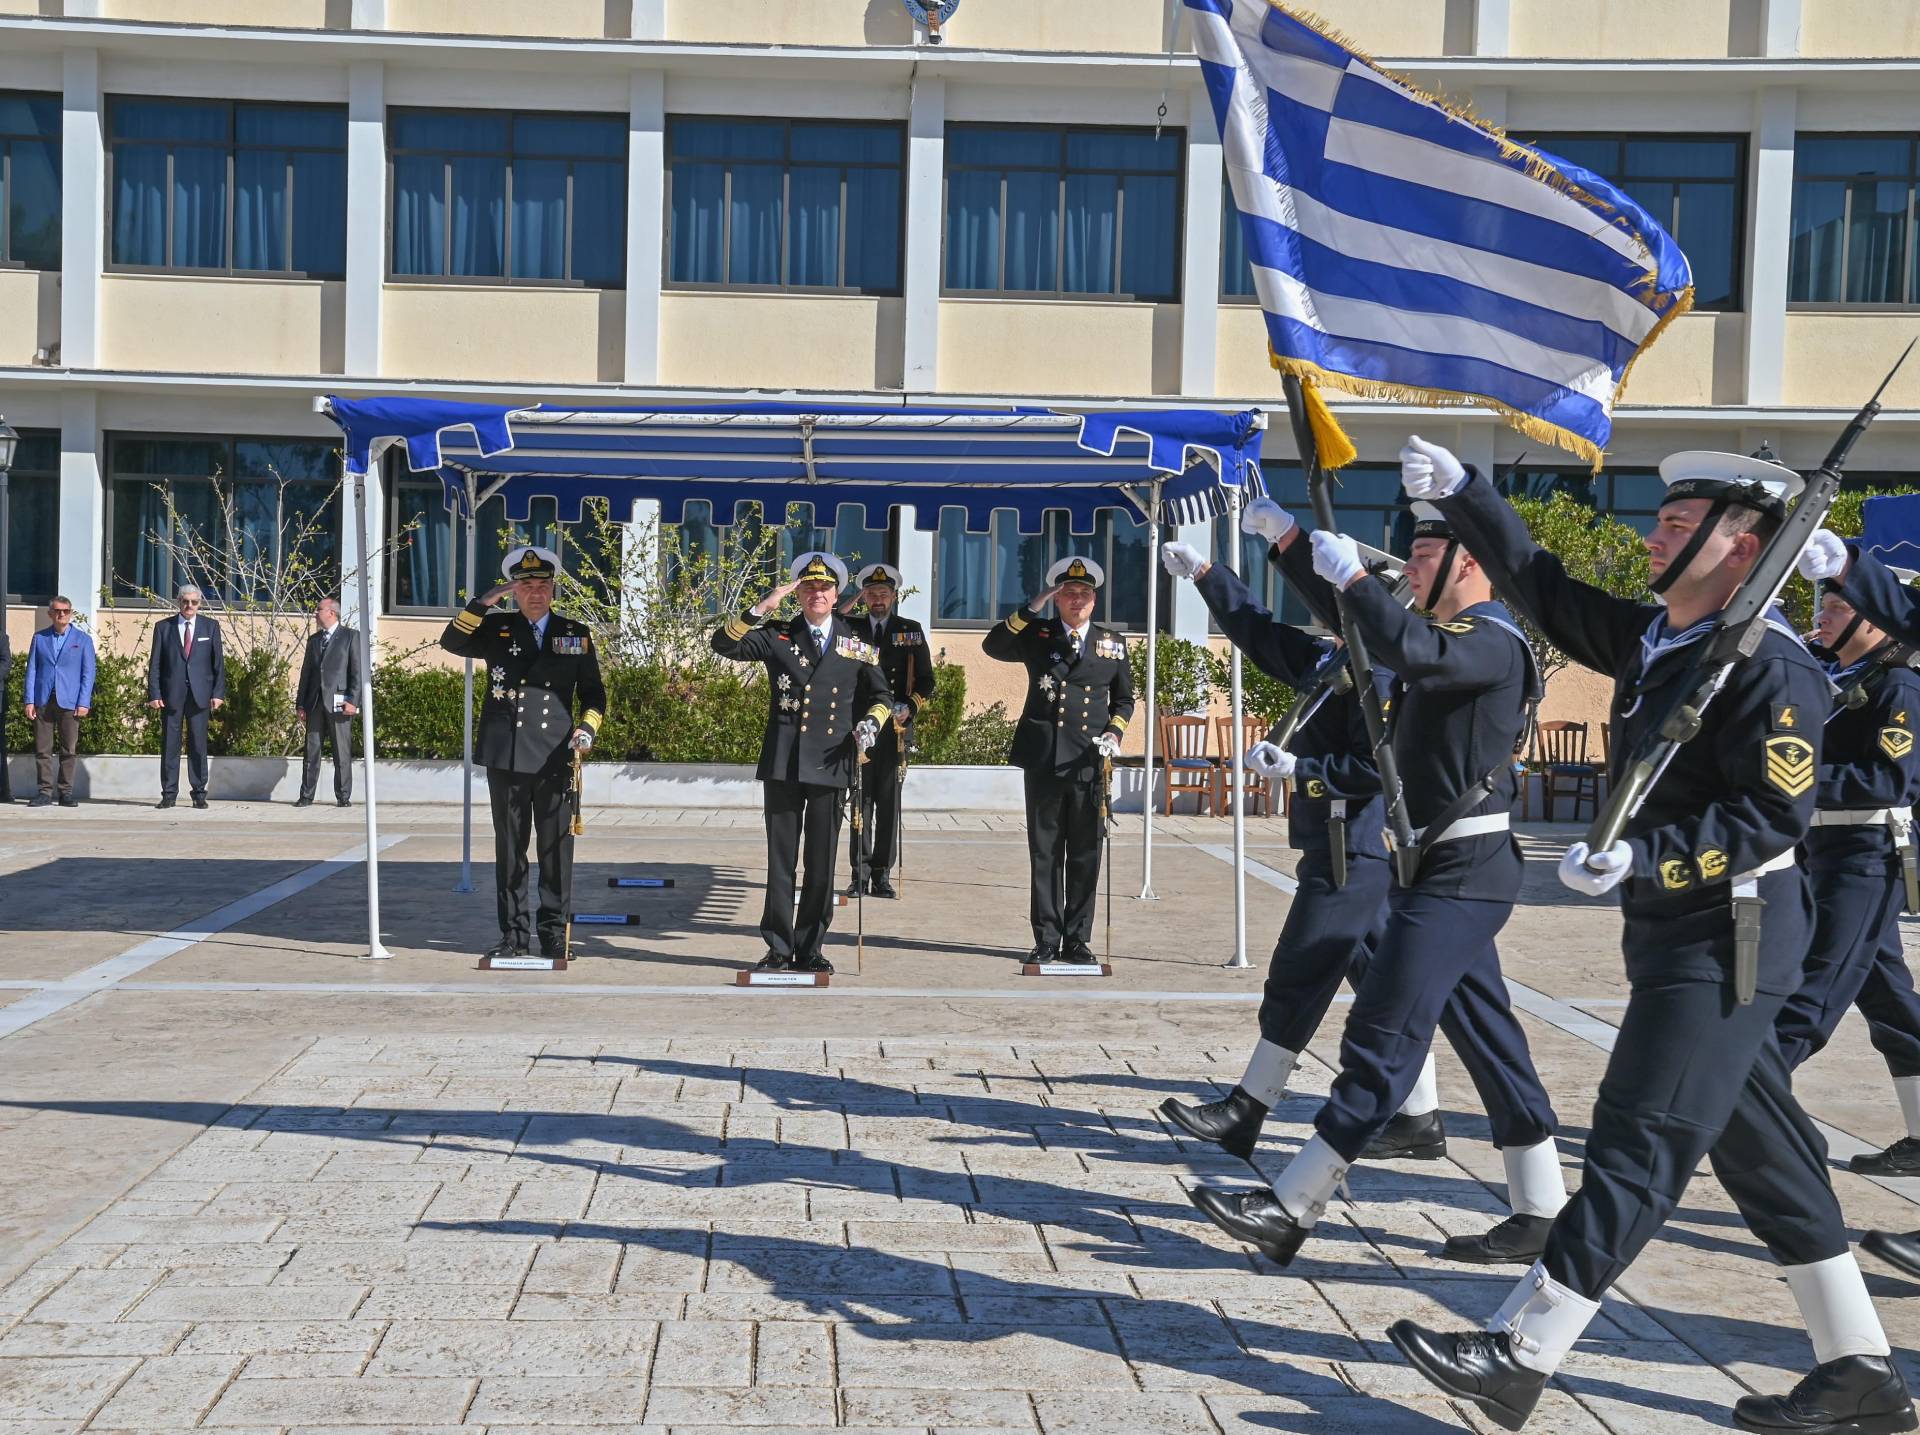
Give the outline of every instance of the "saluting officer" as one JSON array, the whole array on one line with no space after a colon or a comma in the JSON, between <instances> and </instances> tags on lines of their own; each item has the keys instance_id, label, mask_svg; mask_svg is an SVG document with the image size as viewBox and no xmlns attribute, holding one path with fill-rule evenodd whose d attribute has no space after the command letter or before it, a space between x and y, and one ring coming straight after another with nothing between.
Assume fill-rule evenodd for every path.
<instances>
[{"instance_id":1,"label":"saluting officer","mask_svg":"<svg viewBox=\"0 0 1920 1435\"><path fill-rule=\"evenodd\" d=\"M1023 770L1030 863L1030 919L1035 942L1029 961L1096 964L1090 944L1101 857L1102 760L1117 754L1135 703L1124 637L1118 630L1091 621L1104 571L1090 558L1068 555L1049 567L1045 589L990 630L982 646L986 657L1025 664L1028 690L1008 759ZM1057 618L1037 618L1050 600L1056 604Z\"/></svg>"},{"instance_id":2,"label":"saluting officer","mask_svg":"<svg viewBox=\"0 0 1920 1435\"><path fill-rule=\"evenodd\" d=\"M508 581L469 602L444 630L440 645L449 652L485 662L488 680L475 743L475 757L486 769L495 839L495 874L501 940L485 954L494 959L527 954L536 927L543 956L565 955L566 906L571 894L572 839L570 829L571 753L590 749L603 718L606 694L589 626L552 611L558 556L546 548L522 545L507 553L502 572ZM535 840L539 868L537 913L530 921L527 898L529 828ZM510 593L518 611L495 613L488 610Z\"/></svg>"},{"instance_id":3,"label":"saluting officer","mask_svg":"<svg viewBox=\"0 0 1920 1435\"><path fill-rule=\"evenodd\" d=\"M1774 1030L1778 1010L1798 982L1813 923L1807 885L1793 855L1814 814L1824 716L1832 688L1797 636L1776 613L1751 657L1738 662L1615 846L1597 854L1575 842L1559 865L1563 884L1590 895L1621 889L1629 999L1593 1112L1582 1183L1553 1225L1542 1257L1483 1330L1448 1334L1397 1321L1388 1334L1426 1378L1517 1430L1610 1288L1669 1217L1702 1156L1782 1270L1812 1336L1818 1367L1789 1394L1741 1397L1733 1421L1746 1430L1906 1430L1914 1426L1906 1390L1854 1259L1826 1171L1824 1139L1797 1103ZM1574 661L1611 676L1614 778L1697 679L1689 656L1748 577L1803 483L1789 468L1739 455L1682 452L1660 465L1669 490L1648 543L1657 605L1621 598L1572 579L1488 482L1442 449L1413 438L1401 456L1407 492L1437 501L1506 594Z\"/></svg>"},{"instance_id":4,"label":"saluting officer","mask_svg":"<svg viewBox=\"0 0 1920 1435\"><path fill-rule=\"evenodd\" d=\"M834 611L835 599L848 580L846 566L832 554L810 551L793 560L789 580L743 615L730 619L712 635L711 648L722 657L766 666L770 710L756 774L763 784L768 865L761 933L767 949L756 969L832 973L833 966L820 949L830 923L841 807L852 781L857 754L868 751L893 712L892 694L877 649ZM768 620L768 613L797 589L801 612L787 620ZM804 845L806 871L796 920L794 901L796 869Z\"/></svg>"},{"instance_id":5,"label":"saluting officer","mask_svg":"<svg viewBox=\"0 0 1920 1435\"><path fill-rule=\"evenodd\" d=\"M854 895L863 888L874 897L892 899L898 895L888 876L898 855L902 799L901 770L912 738L914 718L935 690L934 665L922 624L895 612L902 583L900 570L882 561L863 567L856 579L860 592L842 605L841 612L854 632L877 649L893 698L893 733L884 733L871 752L862 787L864 806L860 830L850 832L849 843L853 878L847 894ZM854 616L855 603L864 604L865 615Z\"/></svg>"}]
</instances>

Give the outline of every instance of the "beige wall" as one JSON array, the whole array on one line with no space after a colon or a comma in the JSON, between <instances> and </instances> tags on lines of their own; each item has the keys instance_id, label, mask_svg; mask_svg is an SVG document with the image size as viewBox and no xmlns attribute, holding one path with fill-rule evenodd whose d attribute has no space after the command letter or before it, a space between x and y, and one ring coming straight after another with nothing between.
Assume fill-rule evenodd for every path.
<instances>
[{"instance_id":1,"label":"beige wall","mask_svg":"<svg viewBox=\"0 0 1920 1435\"><path fill-rule=\"evenodd\" d=\"M104 0L101 9L102 18L196 25L251 26L316 29L349 27L350 0Z\"/></svg>"},{"instance_id":2,"label":"beige wall","mask_svg":"<svg viewBox=\"0 0 1920 1435\"><path fill-rule=\"evenodd\" d=\"M949 393L1064 395L1137 395L1178 392L1181 306L1120 302L1102 302L947 299L941 302L938 356L938 388Z\"/></svg>"},{"instance_id":3,"label":"beige wall","mask_svg":"<svg viewBox=\"0 0 1920 1435\"><path fill-rule=\"evenodd\" d=\"M1447 28L1448 0L1393 0L1393 4L1375 0L1314 0L1302 8L1319 18L1363 53L1382 58L1440 55L1449 51ZM1456 42L1464 42L1466 36L1455 36Z\"/></svg>"},{"instance_id":4,"label":"beige wall","mask_svg":"<svg viewBox=\"0 0 1920 1435\"><path fill-rule=\"evenodd\" d=\"M392 31L411 32L587 38L624 38L630 31L631 0L491 0L387 0L387 28Z\"/></svg>"},{"instance_id":5,"label":"beige wall","mask_svg":"<svg viewBox=\"0 0 1920 1435\"><path fill-rule=\"evenodd\" d=\"M903 316L901 299L852 296L668 291L662 295L660 333L660 381L669 385L821 389L898 389L903 381Z\"/></svg>"},{"instance_id":6,"label":"beige wall","mask_svg":"<svg viewBox=\"0 0 1920 1435\"><path fill-rule=\"evenodd\" d=\"M666 0L666 29L669 40L689 42L843 46L911 44L912 24L898 0L729 0ZM971 14L972 0L965 11Z\"/></svg>"},{"instance_id":7,"label":"beige wall","mask_svg":"<svg viewBox=\"0 0 1920 1435\"><path fill-rule=\"evenodd\" d=\"M1912 314L1801 313L1787 315L1782 402L1788 405L1827 406L1854 409L1871 394L1913 334L1916 326ZM1904 366L1882 401L1887 408L1920 408L1920 371L1909 373Z\"/></svg>"},{"instance_id":8,"label":"beige wall","mask_svg":"<svg viewBox=\"0 0 1920 1435\"><path fill-rule=\"evenodd\" d=\"M618 381L624 374L624 291L480 285L393 284L385 287L382 346L382 375L398 378L482 379L506 382L582 383Z\"/></svg>"},{"instance_id":9,"label":"beige wall","mask_svg":"<svg viewBox=\"0 0 1920 1435\"><path fill-rule=\"evenodd\" d=\"M1562 58L1697 58L1729 55L1730 32L1746 39L1753 25L1756 0L1550 0L1512 0L1510 48L1511 55ZM1751 53L1751 44L1741 44L1740 52Z\"/></svg>"},{"instance_id":10,"label":"beige wall","mask_svg":"<svg viewBox=\"0 0 1920 1435\"><path fill-rule=\"evenodd\" d=\"M228 374L321 374L341 372L344 341L344 284L336 281L189 277L173 275L107 274L101 282L101 367L118 369Z\"/></svg>"},{"instance_id":11,"label":"beige wall","mask_svg":"<svg viewBox=\"0 0 1920 1435\"><path fill-rule=\"evenodd\" d=\"M36 350L57 343L59 339L59 274L0 268L0 365L23 366L31 364Z\"/></svg>"},{"instance_id":12,"label":"beige wall","mask_svg":"<svg viewBox=\"0 0 1920 1435\"><path fill-rule=\"evenodd\" d=\"M1262 311L1256 303L1221 304L1216 340L1216 373L1214 393L1235 398L1277 398L1281 391L1281 377L1270 363L1269 342Z\"/></svg>"},{"instance_id":13,"label":"beige wall","mask_svg":"<svg viewBox=\"0 0 1920 1435\"><path fill-rule=\"evenodd\" d=\"M1637 405L1687 406L1740 403L1744 389L1744 314L1734 313L1691 313L1673 322L1635 364L1621 401Z\"/></svg>"},{"instance_id":14,"label":"beige wall","mask_svg":"<svg viewBox=\"0 0 1920 1435\"><path fill-rule=\"evenodd\" d=\"M1920 0L1803 0L1800 53L1810 57L1920 57Z\"/></svg>"},{"instance_id":15,"label":"beige wall","mask_svg":"<svg viewBox=\"0 0 1920 1435\"><path fill-rule=\"evenodd\" d=\"M1109 0L1095 5L1086 0L967 0L943 29L947 43L960 47L1065 52L1114 52L1159 53L1165 50L1167 7L1158 0ZM898 0L884 0L898 10Z\"/></svg>"}]
</instances>

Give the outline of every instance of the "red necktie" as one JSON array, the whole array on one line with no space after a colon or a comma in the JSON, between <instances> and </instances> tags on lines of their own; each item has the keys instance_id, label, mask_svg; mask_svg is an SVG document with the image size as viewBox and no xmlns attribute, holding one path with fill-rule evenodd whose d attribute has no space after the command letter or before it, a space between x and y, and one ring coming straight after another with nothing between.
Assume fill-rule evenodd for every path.
<instances>
[{"instance_id":1,"label":"red necktie","mask_svg":"<svg viewBox=\"0 0 1920 1435\"><path fill-rule=\"evenodd\" d=\"M184 646L184 657L190 659L193 642L193 627L191 623L185 628Z\"/></svg>"}]
</instances>

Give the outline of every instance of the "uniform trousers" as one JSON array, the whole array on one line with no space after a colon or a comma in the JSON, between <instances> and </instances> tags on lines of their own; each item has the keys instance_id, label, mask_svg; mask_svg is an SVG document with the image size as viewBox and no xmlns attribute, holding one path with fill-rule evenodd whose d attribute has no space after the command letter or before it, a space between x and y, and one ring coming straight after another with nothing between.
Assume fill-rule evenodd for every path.
<instances>
[{"instance_id":1,"label":"uniform trousers","mask_svg":"<svg viewBox=\"0 0 1920 1435\"><path fill-rule=\"evenodd\" d=\"M1815 902L1814 934L1803 969L1801 985L1786 1001L1775 1024L1788 1069L1794 1069L1824 1047L1850 1007L1857 1005L1869 1024L1869 1036L1895 1078L1920 1076L1920 1003L1903 952L1898 920L1904 899L1904 883L1897 855L1872 871L1866 862L1810 870Z\"/></svg>"},{"instance_id":2,"label":"uniform trousers","mask_svg":"<svg viewBox=\"0 0 1920 1435\"><path fill-rule=\"evenodd\" d=\"M351 765L353 716L310 710L306 719L303 769L300 797L311 801L317 789L324 740L331 751L334 773L334 791L337 802L350 800L352 786Z\"/></svg>"},{"instance_id":3,"label":"uniform trousers","mask_svg":"<svg viewBox=\"0 0 1920 1435\"><path fill-rule=\"evenodd\" d=\"M542 944L550 946L564 942L573 850L570 822L571 754L564 746L537 774L496 767L486 768L495 840L495 874L498 916L501 933L521 946L530 946L530 933L536 926ZM528 836L533 835L538 865L538 915L530 920L528 897Z\"/></svg>"},{"instance_id":4,"label":"uniform trousers","mask_svg":"<svg viewBox=\"0 0 1920 1435\"><path fill-rule=\"evenodd\" d=\"M850 863L855 880L863 882L873 877L886 878L897 861L902 792L899 780L901 753L897 727L884 727L861 772L862 822L860 831L849 833Z\"/></svg>"},{"instance_id":5,"label":"uniform trousers","mask_svg":"<svg viewBox=\"0 0 1920 1435\"><path fill-rule=\"evenodd\" d=\"M177 798L183 731L184 727L190 793L195 796L204 796L209 782L208 707L196 705L190 697L185 708L168 705L162 712L161 792L164 798Z\"/></svg>"},{"instance_id":6,"label":"uniform trousers","mask_svg":"<svg viewBox=\"0 0 1920 1435\"><path fill-rule=\"evenodd\" d=\"M1341 1043L1339 1071L1315 1123L1317 1131L1343 1160L1354 1162L1394 1116L1413 1089L1437 1028L1444 1031L1467 1070L1490 1121L1494 1145L1500 1148L1533 1146L1553 1135L1557 1120L1532 1063L1525 1035L1510 1007L1494 940L1510 915L1512 903L1445 896L1414 888L1396 887L1388 899L1388 923L1361 977Z\"/></svg>"},{"instance_id":7,"label":"uniform trousers","mask_svg":"<svg viewBox=\"0 0 1920 1435\"><path fill-rule=\"evenodd\" d=\"M1037 946L1058 947L1065 940L1090 943L1101 864L1101 814L1102 784L1098 769L1091 766L1066 773L1026 771L1024 787L1030 861L1030 921Z\"/></svg>"},{"instance_id":8,"label":"uniform trousers","mask_svg":"<svg viewBox=\"0 0 1920 1435\"><path fill-rule=\"evenodd\" d=\"M767 839L767 878L760 930L767 952L789 960L818 956L831 919L839 824L847 790L839 787L769 779L763 783L763 808ZM805 873L797 915L795 909L796 866L804 853Z\"/></svg>"},{"instance_id":9,"label":"uniform trousers","mask_svg":"<svg viewBox=\"0 0 1920 1435\"><path fill-rule=\"evenodd\" d=\"M1749 1005L1738 1004L1730 983L1681 970L1708 946L1730 964L1731 925L1710 942L1675 943L1672 922L1629 920L1624 938L1631 973L1635 955L1659 954L1646 976L1636 978L1599 1090L1586 1147L1583 1179L1552 1227L1543 1259L1548 1274L1585 1297L1596 1300L1624 1272L1672 1213L1703 1155L1749 1227L1782 1266L1805 1265L1838 1256L1847 1250L1846 1230L1828 1178L1825 1143L1792 1094L1789 1070L1774 1033L1784 993L1761 991ZM1770 898L1762 920L1762 972L1768 971L1767 952L1803 952L1812 926L1804 884L1797 903Z\"/></svg>"}]
</instances>

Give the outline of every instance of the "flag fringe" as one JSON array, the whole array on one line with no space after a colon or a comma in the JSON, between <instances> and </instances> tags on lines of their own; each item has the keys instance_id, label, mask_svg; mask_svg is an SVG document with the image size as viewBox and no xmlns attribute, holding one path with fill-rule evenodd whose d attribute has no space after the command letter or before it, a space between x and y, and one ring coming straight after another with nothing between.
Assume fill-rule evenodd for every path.
<instances>
[{"instance_id":1,"label":"flag fringe","mask_svg":"<svg viewBox=\"0 0 1920 1435\"><path fill-rule=\"evenodd\" d=\"M1662 315L1636 349L1632 357L1623 369L1621 377L1614 389L1613 404L1618 405L1626 391L1628 382L1642 356L1673 322L1693 308L1696 293L1692 285L1679 293L1666 313Z\"/></svg>"}]
</instances>

